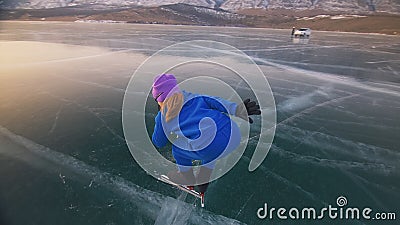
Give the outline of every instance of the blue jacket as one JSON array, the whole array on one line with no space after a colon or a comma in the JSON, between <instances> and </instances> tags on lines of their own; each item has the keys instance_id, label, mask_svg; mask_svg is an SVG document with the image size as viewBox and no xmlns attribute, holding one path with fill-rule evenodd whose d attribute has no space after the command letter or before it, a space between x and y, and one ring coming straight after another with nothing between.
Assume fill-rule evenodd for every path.
<instances>
[{"instance_id":1,"label":"blue jacket","mask_svg":"<svg viewBox=\"0 0 400 225\"><path fill-rule=\"evenodd\" d=\"M175 140L173 148L177 148L175 145L179 142L178 146L184 146L184 149L200 149L207 146L207 141L213 138L213 137L215 124L218 132L223 129L229 129L230 131L231 121L229 115L235 115L237 104L218 97L194 94L183 91L184 99L184 104L179 115L167 123L164 116L159 111L155 119L155 126L152 138L153 143L159 148L165 146L168 142L167 135L171 135ZM199 126L200 121L206 117L210 118L216 123L214 124L209 120L204 120L200 131ZM184 135L187 139L179 139ZM202 133L204 138L198 138ZM164 126L164 131L162 125L162 119Z\"/></svg>"}]
</instances>

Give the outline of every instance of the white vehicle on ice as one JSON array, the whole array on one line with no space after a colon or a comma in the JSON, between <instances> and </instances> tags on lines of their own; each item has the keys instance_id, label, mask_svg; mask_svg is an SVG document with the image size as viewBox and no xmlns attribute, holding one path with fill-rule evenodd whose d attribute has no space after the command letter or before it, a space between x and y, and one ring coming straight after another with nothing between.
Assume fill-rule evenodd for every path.
<instances>
[{"instance_id":1,"label":"white vehicle on ice","mask_svg":"<svg viewBox=\"0 0 400 225\"><path fill-rule=\"evenodd\" d=\"M294 36L297 37L309 37L311 34L311 29L307 28L301 28L299 29L294 32Z\"/></svg>"}]
</instances>

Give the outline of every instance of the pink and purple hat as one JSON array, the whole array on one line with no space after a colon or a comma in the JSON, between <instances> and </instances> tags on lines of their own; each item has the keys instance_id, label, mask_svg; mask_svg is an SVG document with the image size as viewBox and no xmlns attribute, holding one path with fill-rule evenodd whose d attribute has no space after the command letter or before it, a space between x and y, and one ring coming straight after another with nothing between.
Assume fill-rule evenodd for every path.
<instances>
[{"instance_id":1,"label":"pink and purple hat","mask_svg":"<svg viewBox=\"0 0 400 225\"><path fill-rule=\"evenodd\" d=\"M155 77L154 80L152 87L152 94L154 99L159 102L163 102L166 98L172 95L172 94L180 92L179 88L177 85L177 81L174 75L170 74L162 74Z\"/></svg>"}]
</instances>

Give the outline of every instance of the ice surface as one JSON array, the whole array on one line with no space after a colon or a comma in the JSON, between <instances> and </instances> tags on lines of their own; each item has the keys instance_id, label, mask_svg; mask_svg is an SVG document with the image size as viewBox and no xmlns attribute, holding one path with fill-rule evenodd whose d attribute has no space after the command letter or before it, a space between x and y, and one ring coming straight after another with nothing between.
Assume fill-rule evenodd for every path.
<instances>
[{"instance_id":1,"label":"ice surface","mask_svg":"<svg viewBox=\"0 0 400 225\"><path fill-rule=\"evenodd\" d=\"M0 22L0 123L1 127L0 158L0 213L7 221L18 223L63 224L152 224L163 221L202 224L257 224L256 210L266 202L272 206L322 206L335 203L337 196L345 194L352 205L370 206L377 210L397 211L400 198L399 192L400 100L400 40L395 36L315 32L307 42L290 40L290 30L119 24L91 24L51 22ZM176 192L169 186L160 183L146 173L135 163L126 146L121 124L122 102L128 82L137 67L150 55L171 44L194 39L216 40L234 46L246 53L258 64L270 83L276 101L278 123L273 146L260 168L252 173L247 172L249 161L259 137L260 121L256 116L250 132L249 145L243 157L230 173L213 183L208 191L206 210L192 207L190 200L178 201ZM220 79L228 83L244 97L253 97L250 88L233 73L199 65L193 65L175 71L181 80L195 74L209 75L216 73ZM146 122L151 133L157 107L150 97L146 109ZM169 148L159 150L166 158L173 159ZM128 94L143 97L148 93L133 92ZM181 51L188 59L193 52ZM170 60L177 56L165 54ZM267 221L277 225L281 221Z\"/></svg>"}]
</instances>

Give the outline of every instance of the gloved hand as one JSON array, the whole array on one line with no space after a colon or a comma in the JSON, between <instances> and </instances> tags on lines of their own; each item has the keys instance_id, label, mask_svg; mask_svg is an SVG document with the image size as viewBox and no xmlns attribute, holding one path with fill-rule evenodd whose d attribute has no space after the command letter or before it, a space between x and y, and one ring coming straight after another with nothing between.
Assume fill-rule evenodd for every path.
<instances>
[{"instance_id":1,"label":"gloved hand","mask_svg":"<svg viewBox=\"0 0 400 225\"><path fill-rule=\"evenodd\" d=\"M249 117L247 116L254 115L259 115L261 114L260 107L255 101L250 101L250 99L245 99L242 104L238 104L236 111L236 116L243 119L247 121L249 121L249 123L253 123L253 120Z\"/></svg>"}]
</instances>

